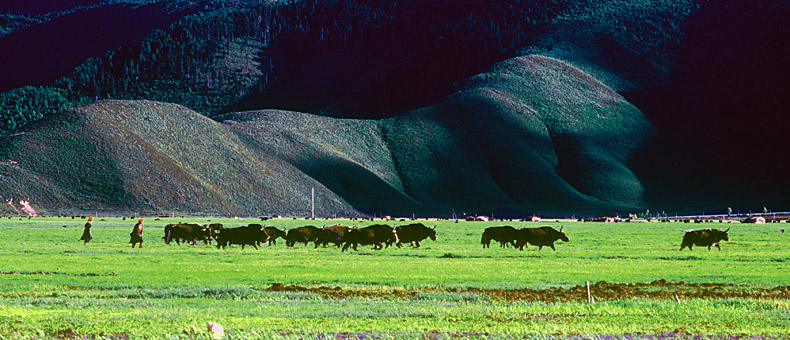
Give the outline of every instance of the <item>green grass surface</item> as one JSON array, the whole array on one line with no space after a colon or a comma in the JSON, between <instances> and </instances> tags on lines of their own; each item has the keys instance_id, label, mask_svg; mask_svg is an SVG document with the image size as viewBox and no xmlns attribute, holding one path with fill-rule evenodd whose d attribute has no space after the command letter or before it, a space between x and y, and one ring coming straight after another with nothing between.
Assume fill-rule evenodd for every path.
<instances>
[{"instance_id":1,"label":"green grass surface","mask_svg":"<svg viewBox=\"0 0 790 340\"><path fill-rule=\"evenodd\" d=\"M488 338L630 334L698 334L712 337L748 334L784 337L790 335L790 303L787 296L762 297L748 293L787 284L790 236L779 231L785 225L755 225L729 224L731 242L723 242L721 251L700 248L678 252L683 230L693 227L718 227L722 224L691 225L676 223L564 223L570 242L558 242L556 251L531 247L523 251L494 247L484 250L479 242L483 228L494 225L533 226L558 223L429 221L437 226L437 242L426 240L421 248L390 248L375 252L369 246L345 253L336 248L284 247L284 242L272 247L219 250L211 246L168 246L161 240L164 225L176 220L146 218L144 248L129 248L132 220L98 219L93 224L94 240L85 246L79 240L84 220L67 218L4 219L0 221L0 335L1 339L123 335L132 338L190 338L183 331L195 326L201 334L207 320L221 323L233 338L318 338L335 336L393 338L455 337ZM621 296L601 297L595 305L582 299L504 299L491 292L499 290L568 288L594 282L645 283L660 280L690 284L722 283L729 286L710 289L713 293L724 290L746 292L746 297L733 296L673 299L632 297L626 288ZM289 228L308 223L322 225L339 221L278 219L266 224ZM229 226L240 226L257 220L211 219ZM647 289L662 290L670 286L654 285ZM206 218L177 220L206 222ZM298 289L272 289L296 285Z\"/></svg>"}]
</instances>

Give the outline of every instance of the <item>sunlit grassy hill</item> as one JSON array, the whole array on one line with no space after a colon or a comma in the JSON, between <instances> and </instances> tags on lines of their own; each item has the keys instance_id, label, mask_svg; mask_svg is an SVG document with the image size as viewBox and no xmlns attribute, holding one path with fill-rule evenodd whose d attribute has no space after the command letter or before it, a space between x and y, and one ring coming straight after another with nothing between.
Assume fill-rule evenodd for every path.
<instances>
[{"instance_id":1,"label":"sunlit grassy hill","mask_svg":"<svg viewBox=\"0 0 790 340\"><path fill-rule=\"evenodd\" d=\"M101 101L49 119L19 135L3 138L1 151L3 179L0 184L4 198L26 199L46 211L72 211L78 207L90 210L198 213L232 215L262 215L276 213L306 214L310 208L310 188L315 187L321 203L318 213L344 213L353 211L346 202L282 159L255 149L225 126L181 106L147 101Z\"/></svg>"}]
</instances>

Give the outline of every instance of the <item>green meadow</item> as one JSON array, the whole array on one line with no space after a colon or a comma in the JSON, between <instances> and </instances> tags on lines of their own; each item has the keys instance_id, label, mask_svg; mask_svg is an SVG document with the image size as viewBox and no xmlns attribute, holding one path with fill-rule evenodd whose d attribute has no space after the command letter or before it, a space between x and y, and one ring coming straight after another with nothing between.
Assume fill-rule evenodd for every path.
<instances>
[{"instance_id":1,"label":"green meadow","mask_svg":"<svg viewBox=\"0 0 790 340\"><path fill-rule=\"evenodd\" d=\"M255 219L190 218L174 219L145 218L144 247L132 249L128 243L133 220L97 217L93 224L93 240L86 245L79 241L85 219L59 218L1 219L0 228L0 339L84 338L89 339L190 339L207 337L206 321L221 323L228 339L283 338L287 339L364 338L605 338L616 337L720 338L756 335L766 339L790 337L790 233L782 231L788 224L755 225L735 223L652 223L506 222L420 221L430 226L436 225L437 241L425 240L420 248L388 248L378 251L368 247L346 252L334 247L314 249L312 244L287 248L283 239L275 246L219 249L211 245L165 245L162 239L164 225L175 222L223 223L227 228L261 222ZM492 243L488 250L480 245L480 235L486 227L499 225L563 227L571 242L556 242L557 251L530 246L521 251ZM685 229L732 227L721 251L701 248L678 250ZM304 225L344 224L364 226L383 221L309 220L288 218L265 221L266 225L288 228ZM594 304L587 301L585 281L590 281Z\"/></svg>"}]
</instances>

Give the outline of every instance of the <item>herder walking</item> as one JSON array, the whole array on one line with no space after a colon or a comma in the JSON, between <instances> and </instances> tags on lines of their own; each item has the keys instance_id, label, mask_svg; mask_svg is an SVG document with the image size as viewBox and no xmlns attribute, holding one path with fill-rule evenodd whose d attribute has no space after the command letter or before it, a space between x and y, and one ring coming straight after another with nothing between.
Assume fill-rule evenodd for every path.
<instances>
[{"instance_id":1,"label":"herder walking","mask_svg":"<svg viewBox=\"0 0 790 340\"><path fill-rule=\"evenodd\" d=\"M92 223L93 216L89 216L87 221L84 226L84 230L82 235L80 239L84 241L84 244L87 244L92 239L92 235L91 231Z\"/></svg>"},{"instance_id":2,"label":"herder walking","mask_svg":"<svg viewBox=\"0 0 790 340\"><path fill-rule=\"evenodd\" d=\"M131 237L130 242L132 244L132 248L134 248L137 243L139 243L139 248L142 248L143 239L142 234L143 236L143 220L141 217L136 224L134 226L133 230L130 234Z\"/></svg>"}]
</instances>

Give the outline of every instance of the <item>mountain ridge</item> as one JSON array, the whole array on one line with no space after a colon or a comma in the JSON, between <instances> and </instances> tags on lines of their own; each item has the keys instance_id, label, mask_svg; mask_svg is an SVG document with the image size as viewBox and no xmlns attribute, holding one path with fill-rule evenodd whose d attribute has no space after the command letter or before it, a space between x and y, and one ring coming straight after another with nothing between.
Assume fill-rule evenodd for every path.
<instances>
[{"instance_id":1,"label":"mountain ridge","mask_svg":"<svg viewBox=\"0 0 790 340\"><path fill-rule=\"evenodd\" d=\"M513 59L469 80L464 90L450 96L442 103L383 120L340 119L276 110L237 113L221 124L178 105L146 101L102 101L71 111L59 118L49 118L23 135L4 139L1 159L14 159L20 168L56 184L80 165L72 150L83 150L101 162L80 173L75 183L65 181L53 192L72 201L87 198L77 205L105 206L112 210L223 214L259 214L274 213L306 216L308 204L305 194L315 187L321 198L319 215L344 214L448 215L451 211L486 211L499 210L556 212L636 209L642 206L640 189L627 182L606 182L624 166L622 143L616 146L608 142L610 135L635 147L644 139L640 129L612 129L595 120L629 116L627 120L650 126L641 113L610 89L567 64L548 57L528 56ZM15 146L28 144L39 136L46 145L36 148L69 160L66 165L41 167L41 158L20 152ZM45 188L33 185L28 190L2 186L0 192L26 195L32 202L55 211L69 207L48 196L35 196ZM575 154L555 154L557 135L573 140L581 139L594 148ZM582 167L566 164L564 172L578 177L572 185L554 170L571 156L599 165L591 175ZM109 193L116 205L90 201L91 189ZM87 182L88 174L99 171L110 177ZM558 120L575 118L585 122L574 127ZM65 147L58 142L73 140L78 147ZM554 107L575 107L575 113ZM578 187L587 185L588 193L580 193ZM59 126L58 130L47 129L48 125ZM71 125L61 121L70 116Z\"/></svg>"}]
</instances>

